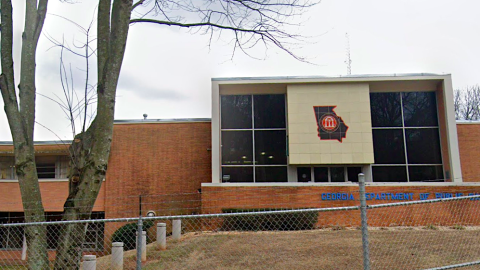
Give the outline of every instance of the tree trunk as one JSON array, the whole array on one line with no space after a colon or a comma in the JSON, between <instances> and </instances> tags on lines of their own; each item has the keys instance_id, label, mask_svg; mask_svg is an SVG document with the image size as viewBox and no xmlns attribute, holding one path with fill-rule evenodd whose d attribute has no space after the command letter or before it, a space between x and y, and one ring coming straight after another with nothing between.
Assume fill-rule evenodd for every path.
<instances>
[{"instance_id":1,"label":"tree trunk","mask_svg":"<svg viewBox=\"0 0 480 270\"><path fill-rule=\"evenodd\" d=\"M22 37L20 80L18 95L15 87L14 69L12 52L13 48L13 30L12 7L11 0L1 0L1 59L2 73L0 77L0 89L5 106L4 106L13 140L15 156L15 166L21 193L25 219L26 222L41 222L45 221L44 211L36 169L33 134L35 119L35 100L36 90L35 85L36 59L36 49L39 37L42 30L47 8L48 0L26 0L24 31ZM28 249L28 269L49 269L47 249L46 226L25 226L25 232Z\"/></svg>"},{"instance_id":2,"label":"tree trunk","mask_svg":"<svg viewBox=\"0 0 480 270\"><path fill-rule=\"evenodd\" d=\"M15 143L15 152L16 162L15 166L20 188L24 210L25 222L45 222L44 209L42 203L35 162L33 145L23 145ZM28 262L28 269L48 269L49 264L47 251L46 226L25 226L25 232L28 248L27 252Z\"/></svg>"},{"instance_id":3,"label":"tree trunk","mask_svg":"<svg viewBox=\"0 0 480 270\"><path fill-rule=\"evenodd\" d=\"M64 206L64 213L63 220L76 220L89 218L102 183L105 178L113 133L114 111L117 84L123 60L128 32L132 7L132 0L115 0L111 8L111 0L100 0L98 7L98 24L97 53L98 61L97 114L91 126L83 133L77 135L70 148L72 156L70 175L69 196ZM85 236L85 225L65 225L61 231L57 248L57 257L55 263L55 269L78 269L81 257L82 246Z\"/></svg>"}]
</instances>

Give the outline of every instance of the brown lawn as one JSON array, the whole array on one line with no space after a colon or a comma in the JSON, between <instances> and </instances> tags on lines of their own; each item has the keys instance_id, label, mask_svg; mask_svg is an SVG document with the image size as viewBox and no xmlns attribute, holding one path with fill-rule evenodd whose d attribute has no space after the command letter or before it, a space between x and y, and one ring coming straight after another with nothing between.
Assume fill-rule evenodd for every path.
<instances>
[{"instance_id":1,"label":"brown lawn","mask_svg":"<svg viewBox=\"0 0 480 270\"><path fill-rule=\"evenodd\" d=\"M226 269L230 270L253 269L363 269L361 231L341 228L295 232L247 232L213 233L187 233L179 242L169 241L167 251L160 251L155 244L148 245L148 260L142 269ZM466 262L480 260L480 228L442 228L432 227L430 228L410 228L378 229L370 231L370 252L372 269L422 269ZM125 252L125 269L135 269L135 250ZM98 259L97 269L108 269L110 264L110 255ZM480 269L479 265L471 267L466 267L461 269Z\"/></svg>"}]
</instances>

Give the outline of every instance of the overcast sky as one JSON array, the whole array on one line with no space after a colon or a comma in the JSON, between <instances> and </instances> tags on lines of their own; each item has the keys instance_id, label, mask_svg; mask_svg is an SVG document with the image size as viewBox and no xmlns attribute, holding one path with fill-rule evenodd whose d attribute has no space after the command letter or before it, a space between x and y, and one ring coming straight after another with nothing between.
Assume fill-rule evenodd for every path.
<instances>
[{"instance_id":1,"label":"overcast sky","mask_svg":"<svg viewBox=\"0 0 480 270\"><path fill-rule=\"evenodd\" d=\"M346 74L346 42L345 33L349 33L352 64L352 74L374 74L427 72L452 74L454 88L463 88L480 82L480 1L462 0L451 1L437 0L410 1L359 0L323 0L321 4L313 8L301 19L307 19L298 33L313 38L297 52L315 64L302 63L273 47L267 50L265 60L257 60L238 53L232 58L232 47L228 45L228 37L217 40L208 48L208 37L173 27L139 24L131 26L117 94L115 119L142 119L142 114L147 113L149 119L168 118L194 118L211 116L211 97L210 78L215 77L273 76L334 76ZM86 38L73 24L56 15L61 15L87 28L97 7L89 1L75 4L66 4L56 0L51 0L43 33L37 52L37 92L52 98L62 95L60 83L59 66L60 49L53 47L46 36L65 41L71 45L79 44ZM45 97L37 96L37 122L49 129L35 125L35 140L72 139L69 123L58 105ZM72 67L75 87L81 89L85 72L82 58L66 55L65 62ZM10 141L11 137L3 109L0 113L0 141ZM18 19L23 11L20 1L14 1L14 18ZM23 26L21 22L15 26L16 41L20 38ZM263 50L254 50L252 54L264 56ZM16 56L20 51L16 48Z\"/></svg>"}]
</instances>

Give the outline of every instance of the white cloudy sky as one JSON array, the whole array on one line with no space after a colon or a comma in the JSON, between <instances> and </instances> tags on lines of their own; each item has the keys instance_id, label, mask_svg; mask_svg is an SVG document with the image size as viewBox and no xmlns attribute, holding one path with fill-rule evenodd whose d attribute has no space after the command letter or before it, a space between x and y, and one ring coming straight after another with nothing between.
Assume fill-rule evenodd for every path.
<instances>
[{"instance_id":1,"label":"white cloudy sky","mask_svg":"<svg viewBox=\"0 0 480 270\"><path fill-rule=\"evenodd\" d=\"M150 119L164 118L211 117L210 81L212 77L346 75L345 55L346 49L345 33L349 33L352 63L352 74L410 73L417 72L452 73L454 89L480 83L480 2L468 0L399 0L395 1L375 0L323 0L321 4L313 8L302 19L308 19L298 31L305 36L314 37L297 53L307 56L315 65L299 62L275 48L270 48L266 53L266 60L255 60L239 53L231 60L231 48L225 40L215 41L212 47L208 47L208 37L192 34L183 29L138 24L131 27L117 95L116 119L141 119L145 112ZM49 11L37 55L37 92L53 98L61 93L59 74L59 48L54 48L45 35L73 44L74 39L78 45L85 37L70 23L56 15L62 15L86 28L94 15L96 1L86 0L76 4L66 4L56 0L50 0ZM37 121L49 129L36 125L35 140L72 139L69 124L58 105L40 95L37 99ZM65 60L71 62L76 84L80 89L84 73L81 59L67 55ZM11 141L5 114L2 109L0 113L0 141ZM21 20L22 7L20 1L15 1L15 18ZM23 25L18 23L15 32L18 42ZM259 55L263 55L262 51L253 51Z\"/></svg>"}]
</instances>

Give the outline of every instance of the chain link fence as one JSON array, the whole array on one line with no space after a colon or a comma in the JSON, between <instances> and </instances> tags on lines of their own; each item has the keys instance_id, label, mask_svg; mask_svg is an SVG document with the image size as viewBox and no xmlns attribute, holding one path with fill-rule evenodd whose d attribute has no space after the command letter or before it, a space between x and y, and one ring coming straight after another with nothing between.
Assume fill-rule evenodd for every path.
<instances>
[{"instance_id":1,"label":"chain link fence","mask_svg":"<svg viewBox=\"0 0 480 270\"><path fill-rule=\"evenodd\" d=\"M366 269L465 269L478 269L480 262L480 195L417 200L383 204L370 204L368 191L355 194L355 198L366 198L363 202L355 199L351 206L324 208L253 208L247 209L225 208L222 213L171 215L157 216L153 213L143 217L119 218L103 218L98 212L88 220L63 221L57 220L39 223L26 223L21 216L10 216L8 222L0 223L0 269L28 269L28 256L38 251L48 258L50 269ZM24 231L33 228L44 228L46 242L46 248L35 250L29 247Z\"/></svg>"}]
</instances>

